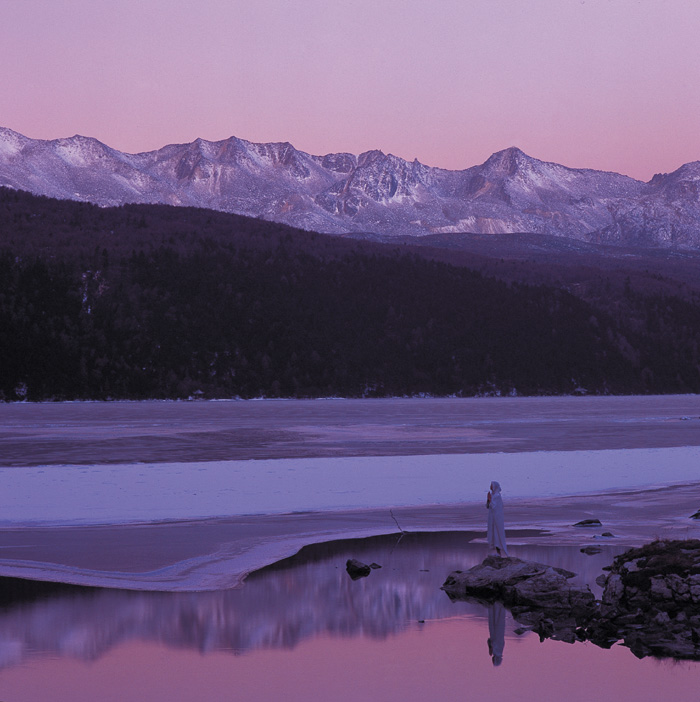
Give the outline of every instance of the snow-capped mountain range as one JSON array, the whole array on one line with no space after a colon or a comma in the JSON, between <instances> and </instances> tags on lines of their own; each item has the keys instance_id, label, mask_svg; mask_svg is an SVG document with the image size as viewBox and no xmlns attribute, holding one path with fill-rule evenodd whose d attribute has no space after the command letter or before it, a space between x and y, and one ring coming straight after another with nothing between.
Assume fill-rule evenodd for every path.
<instances>
[{"instance_id":1,"label":"snow-capped mountain range","mask_svg":"<svg viewBox=\"0 0 700 702\"><path fill-rule=\"evenodd\" d=\"M191 143L167 146L152 152L129 154L112 149L96 139L79 136L53 140L34 140L6 128L0 128L0 185L58 198L87 201L106 206L134 203L155 203L202 207L282 222L305 229L334 234L367 233L383 236L464 233L532 233L567 237L588 242L650 247L700 248L700 161L685 164L672 173L655 175L648 184L620 174L586 169L573 169L533 158L514 147L493 154L485 163L458 171L435 168L378 151L360 154L340 153L316 156L298 150L288 143L255 144L235 137L215 142L198 139Z\"/></svg>"}]
</instances>

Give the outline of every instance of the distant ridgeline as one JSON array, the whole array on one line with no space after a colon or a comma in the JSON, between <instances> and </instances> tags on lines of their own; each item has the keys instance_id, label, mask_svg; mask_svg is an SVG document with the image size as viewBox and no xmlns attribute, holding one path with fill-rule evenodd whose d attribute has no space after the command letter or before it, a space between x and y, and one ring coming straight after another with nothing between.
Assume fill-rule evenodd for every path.
<instances>
[{"instance_id":1,"label":"distant ridgeline","mask_svg":"<svg viewBox=\"0 0 700 702\"><path fill-rule=\"evenodd\" d=\"M152 205L132 205L104 209L89 204L54 200L0 188L0 400L362 396L516 394L700 392L700 298L697 290L641 268L630 279L629 270L585 266L551 269L541 260L530 264L404 245L385 245L305 232L270 222L206 210Z\"/></svg>"}]
</instances>

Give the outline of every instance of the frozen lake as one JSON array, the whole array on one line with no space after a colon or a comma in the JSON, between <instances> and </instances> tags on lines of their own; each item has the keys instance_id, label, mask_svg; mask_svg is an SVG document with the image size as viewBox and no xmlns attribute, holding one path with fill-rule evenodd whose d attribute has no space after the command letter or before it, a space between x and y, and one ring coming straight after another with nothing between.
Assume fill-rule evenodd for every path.
<instances>
[{"instance_id":1,"label":"frozen lake","mask_svg":"<svg viewBox=\"0 0 700 702\"><path fill-rule=\"evenodd\" d=\"M699 478L700 446L670 448L488 454L277 459L176 463L36 466L20 468L0 468L0 525L61 524L113 524L330 511L371 509L483 502L491 480L497 480L503 485L505 499L544 498L691 483Z\"/></svg>"},{"instance_id":2,"label":"frozen lake","mask_svg":"<svg viewBox=\"0 0 700 702\"><path fill-rule=\"evenodd\" d=\"M520 398L273 401L22 404L0 405L0 524L96 524L209 518L246 515L481 502L492 478L500 481L508 498L549 497L692 482L698 478L700 459L700 396Z\"/></svg>"},{"instance_id":3,"label":"frozen lake","mask_svg":"<svg viewBox=\"0 0 700 702\"><path fill-rule=\"evenodd\" d=\"M700 396L612 397L327 400L299 401L290 400L187 402L0 404L0 466L17 466L60 464L83 464L177 462L315 457L382 456L678 447L700 445Z\"/></svg>"}]
</instances>

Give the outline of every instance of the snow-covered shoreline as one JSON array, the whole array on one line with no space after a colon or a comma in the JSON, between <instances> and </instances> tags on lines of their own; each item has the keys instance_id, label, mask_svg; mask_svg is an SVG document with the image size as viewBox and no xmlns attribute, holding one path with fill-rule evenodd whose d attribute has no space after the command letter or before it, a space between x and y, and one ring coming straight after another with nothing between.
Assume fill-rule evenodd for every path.
<instances>
[{"instance_id":1,"label":"snow-covered shoreline","mask_svg":"<svg viewBox=\"0 0 700 702\"><path fill-rule=\"evenodd\" d=\"M485 532L486 517L483 503L460 503L456 504L299 513L168 521L156 523L6 528L1 530L0 575L103 587L150 591L193 591L226 589L240 585L249 573L294 555L305 545L337 541L353 544L352 540L381 535L399 535L399 529L414 534L422 532L462 532L465 543L481 544L486 555ZM509 545L552 547L596 544L608 549L621 549L659 538L700 538L700 521L689 518L700 503L700 480L668 487L602 492L597 494L562 497L509 499L506 504L506 525ZM574 527L577 520L595 517L603 524L597 529ZM614 538L602 536L612 531Z\"/></svg>"},{"instance_id":2,"label":"snow-covered shoreline","mask_svg":"<svg viewBox=\"0 0 700 702\"><path fill-rule=\"evenodd\" d=\"M482 502L491 479L500 480L506 499L549 498L623 490L634 490L692 482L700 478L700 446L666 448L581 451L318 458L134 464L64 465L0 468L0 528L40 525L105 525L308 512L326 512Z\"/></svg>"}]
</instances>

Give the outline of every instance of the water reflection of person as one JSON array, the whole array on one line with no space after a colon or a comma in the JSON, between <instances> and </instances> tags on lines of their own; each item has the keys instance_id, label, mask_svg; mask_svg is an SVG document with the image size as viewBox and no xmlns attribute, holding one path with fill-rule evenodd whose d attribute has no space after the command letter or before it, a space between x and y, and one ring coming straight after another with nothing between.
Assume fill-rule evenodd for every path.
<instances>
[{"instance_id":1,"label":"water reflection of person","mask_svg":"<svg viewBox=\"0 0 700 702\"><path fill-rule=\"evenodd\" d=\"M489 548L494 549L498 555L508 555L506 544L503 503L500 484L496 481L492 481L487 498L488 517L487 524L487 539Z\"/></svg>"},{"instance_id":2,"label":"water reflection of person","mask_svg":"<svg viewBox=\"0 0 700 702\"><path fill-rule=\"evenodd\" d=\"M494 666L498 666L502 663L505 640L505 608L502 602L496 601L488 606L489 637L487 641L489 652Z\"/></svg>"}]
</instances>

